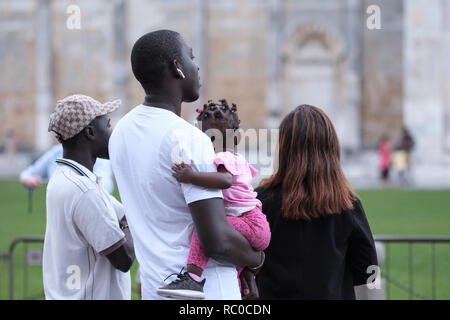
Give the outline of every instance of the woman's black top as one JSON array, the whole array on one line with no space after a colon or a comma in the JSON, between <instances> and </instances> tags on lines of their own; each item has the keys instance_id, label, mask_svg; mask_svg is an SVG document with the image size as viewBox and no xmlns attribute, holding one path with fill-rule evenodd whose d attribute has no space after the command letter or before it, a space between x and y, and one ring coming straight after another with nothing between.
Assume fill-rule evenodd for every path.
<instances>
[{"instance_id":1,"label":"woman's black top","mask_svg":"<svg viewBox=\"0 0 450 320\"><path fill-rule=\"evenodd\" d=\"M268 190L257 187L258 198L262 203L262 210L269 222L272 236L270 244L265 251L266 257L265 264L256 278L261 299L355 299L354 286L366 284L369 277L374 274L374 270L367 272L367 268L372 265L378 265L373 237L364 211L359 200L355 201L353 209L344 211L340 213L310 220L286 220L281 213L281 193L279 188Z\"/></svg>"}]
</instances>

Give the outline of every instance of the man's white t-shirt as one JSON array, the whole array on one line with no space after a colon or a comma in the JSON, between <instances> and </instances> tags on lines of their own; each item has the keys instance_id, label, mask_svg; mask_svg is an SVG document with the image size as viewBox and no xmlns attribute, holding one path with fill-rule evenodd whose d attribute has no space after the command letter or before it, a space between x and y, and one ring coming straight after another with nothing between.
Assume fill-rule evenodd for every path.
<instances>
[{"instance_id":1,"label":"man's white t-shirt","mask_svg":"<svg viewBox=\"0 0 450 320\"><path fill-rule=\"evenodd\" d=\"M135 251L140 267L143 299L164 299L155 292L160 287L174 280L173 276L164 283L164 279L173 273L179 273L182 267L186 267L190 243L194 225L188 206L189 203L205 199L223 197L221 190L208 189L188 184L179 183L172 175L171 167L176 163L184 162L191 165L194 171L205 172L217 171L213 161L215 155L212 144L207 135L172 112L161 108L138 105L121 119L115 128L109 142L110 159L135 245ZM203 274L206 279L204 290L206 299L241 299L235 265L227 264L220 264L211 258Z\"/></svg>"},{"instance_id":2,"label":"man's white t-shirt","mask_svg":"<svg viewBox=\"0 0 450 320\"><path fill-rule=\"evenodd\" d=\"M131 281L129 272L124 273L113 267L109 260L105 256L126 241L125 235L119 225L119 220L123 218L124 214L123 206L112 196L107 193L101 185L101 180L92 172L77 162L67 159L58 159L57 167L48 184L46 197L47 215L43 255L43 276L44 290L46 299L69 300L73 299L118 300L131 299Z\"/></svg>"}]
</instances>

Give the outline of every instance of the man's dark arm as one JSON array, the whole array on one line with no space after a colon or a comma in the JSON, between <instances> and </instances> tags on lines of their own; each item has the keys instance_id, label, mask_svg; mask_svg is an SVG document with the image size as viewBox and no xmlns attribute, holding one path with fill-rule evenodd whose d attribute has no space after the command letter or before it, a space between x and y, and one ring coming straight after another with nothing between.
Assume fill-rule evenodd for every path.
<instances>
[{"instance_id":1,"label":"man's dark arm","mask_svg":"<svg viewBox=\"0 0 450 320\"><path fill-rule=\"evenodd\" d=\"M125 242L119 247L110 253L106 255L111 264L117 269L123 272L127 272L131 267L134 261L135 257L133 241L125 216L119 223L125 235L126 242Z\"/></svg>"},{"instance_id":2,"label":"man's dark arm","mask_svg":"<svg viewBox=\"0 0 450 320\"><path fill-rule=\"evenodd\" d=\"M231 227L227 220L223 203L223 199L219 198L214 198L197 201L189 204L189 208L194 222L199 240L207 256L211 257L219 261L223 260L239 266L246 267L246 266L253 267L257 266L261 263L262 257L261 252L254 250L245 237Z\"/></svg>"}]
</instances>

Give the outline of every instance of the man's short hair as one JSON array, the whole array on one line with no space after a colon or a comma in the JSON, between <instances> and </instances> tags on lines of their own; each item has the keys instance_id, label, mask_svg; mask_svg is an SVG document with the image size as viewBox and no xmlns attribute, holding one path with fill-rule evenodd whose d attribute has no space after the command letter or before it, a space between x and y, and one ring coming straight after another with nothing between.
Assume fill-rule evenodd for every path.
<instances>
[{"instance_id":1,"label":"man's short hair","mask_svg":"<svg viewBox=\"0 0 450 320\"><path fill-rule=\"evenodd\" d=\"M136 79L139 81L145 90L152 88L159 88L162 82L166 69L174 59L180 60L181 55L180 34L177 32L169 30L160 30L148 33L139 38L134 44L131 55L131 60L132 70Z\"/></svg>"}]
</instances>

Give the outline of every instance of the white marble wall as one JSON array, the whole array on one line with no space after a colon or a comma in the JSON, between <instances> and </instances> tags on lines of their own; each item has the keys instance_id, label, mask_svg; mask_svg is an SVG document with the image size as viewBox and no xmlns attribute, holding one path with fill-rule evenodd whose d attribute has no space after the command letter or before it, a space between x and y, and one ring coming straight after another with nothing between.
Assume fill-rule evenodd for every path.
<instances>
[{"instance_id":1,"label":"white marble wall","mask_svg":"<svg viewBox=\"0 0 450 320\"><path fill-rule=\"evenodd\" d=\"M36 21L34 18L37 13L37 1L31 0L24 0L22 1L0 1L0 115L0 145L4 145L6 141L6 132L12 130L18 142L25 141L34 141L35 127L35 82L36 78L35 75L36 65L35 61L37 34Z\"/></svg>"},{"instance_id":2,"label":"white marble wall","mask_svg":"<svg viewBox=\"0 0 450 320\"><path fill-rule=\"evenodd\" d=\"M228 97L242 103L243 127L277 127L282 117L300 103L311 103L324 108L334 123L343 147L358 151L363 146L375 146L377 138L369 143L363 140L384 128L388 131L398 128L402 120L411 131L417 143L415 158L419 163L440 162L450 150L450 0L372 0L382 6L382 28L367 36L365 6L373 1L347 0L343 1L329 0L197 0L193 1L177 0L78 0L81 11L81 30L69 30L66 26L68 4L73 4L73 0L21 0L17 1L0 1L0 40L10 45L1 47L0 110L2 127L13 126L23 128L18 137L20 144L42 150L55 140L47 132L48 117L57 99L76 92L88 93L100 100L120 98L125 102L116 119L142 100L144 93L132 75L129 59L132 45L138 37L149 31L164 28L178 30L193 47L203 83L200 101L183 109L183 116L191 121L194 116L194 109L206 99ZM373 66L378 72L366 72L369 53L375 56ZM366 108L367 92L366 87L376 98L372 108ZM364 45L364 41L373 42L380 51ZM388 79L394 79L400 90L395 89ZM392 45L403 41L394 51ZM391 3L403 3L402 8ZM395 124L389 118L396 118Z\"/></svg>"},{"instance_id":3,"label":"white marble wall","mask_svg":"<svg viewBox=\"0 0 450 320\"><path fill-rule=\"evenodd\" d=\"M440 162L444 155L444 137L445 129L444 112L445 108L443 90L443 80L448 78L445 66L449 64L450 60L443 55L443 37L445 36L443 26L447 13L443 11L443 5L445 1L437 0L433 1L423 0L404 0L405 11L404 26L404 103L403 112L405 125L409 128L416 141L416 147L414 153L414 159L417 164Z\"/></svg>"},{"instance_id":4,"label":"white marble wall","mask_svg":"<svg viewBox=\"0 0 450 320\"><path fill-rule=\"evenodd\" d=\"M139 83L135 79L132 73L129 57L131 53L132 47L137 39L143 35L149 32L161 29L167 29L179 32L193 49L194 56L197 63L200 67L200 77L202 80L201 97L208 86L204 83L207 58L205 55L205 23L207 23L205 0L194 0L190 1L178 0L154 0L150 1L144 0L126 0L126 24L123 26L126 30L127 41L126 46L128 55L124 63L130 76L127 86L128 99L126 108L130 109L136 105L142 103L145 94ZM187 104L182 109L182 116L193 120L195 112L195 108L193 104Z\"/></svg>"},{"instance_id":5,"label":"white marble wall","mask_svg":"<svg viewBox=\"0 0 450 320\"><path fill-rule=\"evenodd\" d=\"M44 153L52 144L51 134L48 133L49 115L52 111L52 106L54 106L53 95L52 59L51 20L51 13L50 2L47 0L36 1L37 6L36 21L36 52L35 56L36 68L35 79L36 77L36 88L35 103L36 117L35 121L36 125L34 142L37 153Z\"/></svg>"},{"instance_id":6,"label":"white marble wall","mask_svg":"<svg viewBox=\"0 0 450 320\"><path fill-rule=\"evenodd\" d=\"M361 21L361 3L353 1L327 1L318 2L314 1L287 1L280 4L282 13L281 17L279 38L278 42L283 53L280 58L281 67L279 107L284 115L300 104L312 104L324 110L332 121L339 137L342 149L347 150L357 150L361 145L361 122L360 118L361 98L361 67L360 63L361 49L360 37Z\"/></svg>"},{"instance_id":7,"label":"white marble wall","mask_svg":"<svg viewBox=\"0 0 450 320\"><path fill-rule=\"evenodd\" d=\"M444 106L444 140L444 151L446 156L450 155L450 1L443 1L441 9L443 15L442 26L443 28L441 36L442 52L442 70L443 74L442 81L443 98Z\"/></svg>"}]
</instances>

